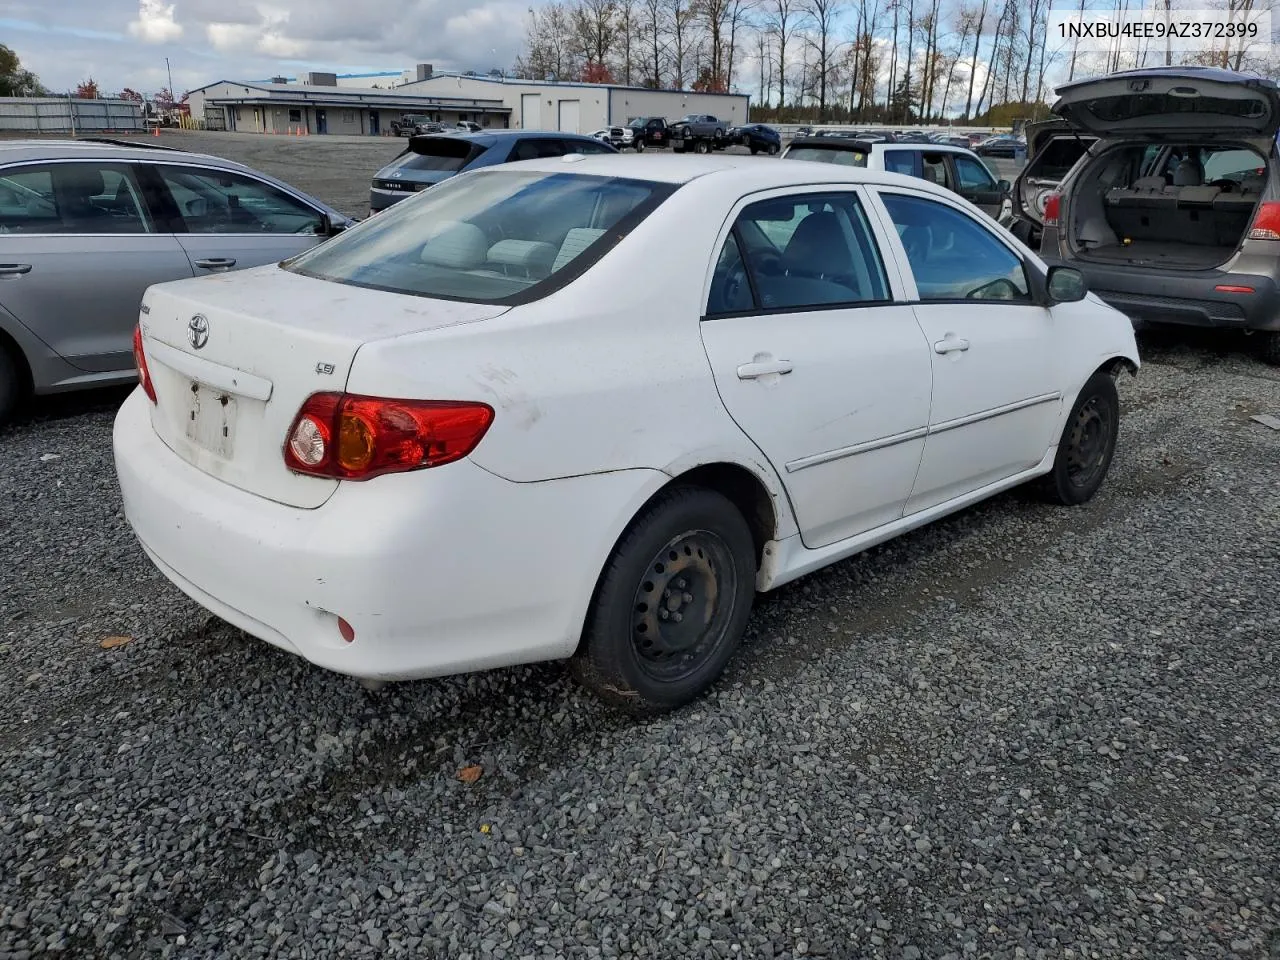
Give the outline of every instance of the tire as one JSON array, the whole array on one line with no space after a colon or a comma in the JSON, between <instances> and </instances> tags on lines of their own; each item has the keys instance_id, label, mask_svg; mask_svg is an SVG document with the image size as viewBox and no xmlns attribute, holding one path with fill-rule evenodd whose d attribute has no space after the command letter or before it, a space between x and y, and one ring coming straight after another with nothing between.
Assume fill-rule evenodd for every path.
<instances>
[{"instance_id":1,"label":"tire","mask_svg":"<svg viewBox=\"0 0 1280 960\"><path fill-rule=\"evenodd\" d=\"M701 154L707 154L711 152L710 145L706 140L701 139L695 142L695 152Z\"/></svg>"},{"instance_id":2,"label":"tire","mask_svg":"<svg viewBox=\"0 0 1280 960\"><path fill-rule=\"evenodd\" d=\"M754 601L757 564L751 532L741 514L729 500L716 492L696 487L672 487L658 494L637 516L619 540L599 579L572 668L579 682L603 700L635 714L654 714L674 709L700 696L719 676L740 643Z\"/></svg>"},{"instance_id":3,"label":"tire","mask_svg":"<svg viewBox=\"0 0 1280 960\"><path fill-rule=\"evenodd\" d=\"M1091 499L1100 487L1109 469L1115 450L1118 433L1120 408L1116 386L1111 374L1101 371L1094 374L1080 392L1067 419L1051 472L1040 480L1040 494L1050 502L1066 506L1080 505Z\"/></svg>"},{"instance_id":4,"label":"tire","mask_svg":"<svg viewBox=\"0 0 1280 960\"><path fill-rule=\"evenodd\" d=\"M1280 366L1280 331L1261 332L1260 354L1263 361L1271 366Z\"/></svg>"},{"instance_id":5,"label":"tire","mask_svg":"<svg viewBox=\"0 0 1280 960\"><path fill-rule=\"evenodd\" d=\"M6 424L13 415L24 392L24 385L19 364L4 344L0 343L0 426Z\"/></svg>"},{"instance_id":6,"label":"tire","mask_svg":"<svg viewBox=\"0 0 1280 960\"><path fill-rule=\"evenodd\" d=\"M714 133L713 139L715 142L719 142L723 140L724 134L723 130L716 129Z\"/></svg>"},{"instance_id":7,"label":"tire","mask_svg":"<svg viewBox=\"0 0 1280 960\"><path fill-rule=\"evenodd\" d=\"M779 150L779 145L770 143L767 150L769 156L774 156L778 154Z\"/></svg>"},{"instance_id":8,"label":"tire","mask_svg":"<svg viewBox=\"0 0 1280 960\"><path fill-rule=\"evenodd\" d=\"M759 151L757 147L753 145L749 148L750 152L753 156L757 155Z\"/></svg>"},{"instance_id":9,"label":"tire","mask_svg":"<svg viewBox=\"0 0 1280 960\"><path fill-rule=\"evenodd\" d=\"M642 153L645 149L645 143L641 140L637 140L634 145L634 148L637 153Z\"/></svg>"}]
</instances>

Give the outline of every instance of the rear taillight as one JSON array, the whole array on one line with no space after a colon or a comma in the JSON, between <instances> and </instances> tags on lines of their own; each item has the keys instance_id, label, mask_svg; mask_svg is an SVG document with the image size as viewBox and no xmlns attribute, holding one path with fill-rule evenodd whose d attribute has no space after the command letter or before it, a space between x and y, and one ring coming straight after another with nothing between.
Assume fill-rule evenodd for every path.
<instances>
[{"instance_id":1,"label":"rear taillight","mask_svg":"<svg viewBox=\"0 0 1280 960\"><path fill-rule=\"evenodd\" d=\"M402 400L334 393L317 393L307 399L290 429L284 448L285 466L298 473L349 480L364 480L386 473L407 471L438 466L465 457L476 447L493 421L494 411L488 404L473 402Z\"/></svg>"},{"instance_id":2,"label":"rear taillight","mask_svg":"<svg viewBox=\"0 0 1280 960\"><path fill-rule=\"evenodd\" d=\"M138 374L139 382L145 393L153 403L157 403L157 396L150 377L146 361L140 325L135 327L133 338L133 350L135 365Z\"/></svg>"},{"instance_id":3,"label":"rear taillight","mask_svg":"<svg viewBox=\"0 0 1280 960\"><path fill-rule=\"evenodd\" d=\"M1280 240L1280 202L1265 202L1260 205L1248 234L1248 238L1256 240Z\"/></svg>"},{"instance_id":4,"label":"rear taillight","mask_svg":"<svg viewBox=\"0 0 1280 960\"><path fill-rule=\"evenodd\" d=\"M1046 198L1044 202L1043 216L1042 221L1044 227L1057 227L1059 222L1061 195L1057 193L1051 193Z\"/></svg>"}]
</instances>

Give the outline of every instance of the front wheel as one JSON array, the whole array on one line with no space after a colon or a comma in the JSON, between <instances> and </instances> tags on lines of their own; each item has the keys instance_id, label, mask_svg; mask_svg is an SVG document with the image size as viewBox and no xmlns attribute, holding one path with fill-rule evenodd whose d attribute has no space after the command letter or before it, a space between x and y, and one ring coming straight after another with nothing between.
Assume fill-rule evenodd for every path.
<instances>
[{"instance_id":1,"label":"front wheel","mask_svg":"<svg viewBox=\"0 0 1280 960\"><path fill-rule=\"evenodd\" d=\"M643 152L645 148L645 143L641 140L637 140L634 144L634 148L637 153Z\"/></svg>"},{"instance_id":2,"label":"front wheel","mask_svg":"<svg viewBox=\"0 0 1280 960\"><path fill-rule=\"evenodd\" d=\"M644 508L618 542L600 577L572 665L578 680L602 699L636 713L653 713L674 709L696 698L716 680L740 643L754 598L756 566L752 535L742 515L732 503L717 492L695 487L674 487L659 494Z\"/></svg>"},{"instance_id":3,"label":"front wheel","mask_svg":"<svg viewBox=\"0 0 1280 960\"><path fill-rule=\"evenodd\" d=\"M776 155L779 151L779 146L776 144L770 144L768 147L768 154L772 156Z\"/></svg>"},{"instance_id":4,"label":"front wheel","mask_svg":"<svg viewBox=\"0 0 1280 960\"><path fill-rule=\"evenodd\" d=\"M1067 419L1051 472L1041 480L1040 491L1049 502L1070 506L1083 504L1094 496L1104 480L1115 452L1119 426L1119 399L1114 379L1105 371L1093 375L1081 391Z\"/></svg>"},{"instance_id":5,"label":"front wheel","mask_svg":"<svg viewBox=\"0 0 1280 960\"><path fill-rule=\"evenodd\" d=\"M710 144L705 140L698 140L695 144L695 152L701 154L706 154L710 152Z\"/></svg>"}]
</instances>

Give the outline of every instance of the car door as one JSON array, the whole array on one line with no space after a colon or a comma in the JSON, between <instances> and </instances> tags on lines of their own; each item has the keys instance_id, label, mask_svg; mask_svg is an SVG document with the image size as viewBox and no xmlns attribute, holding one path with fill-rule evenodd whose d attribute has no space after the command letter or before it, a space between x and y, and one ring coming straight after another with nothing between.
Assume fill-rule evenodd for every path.
<instances>
[{"instance_id":1,"label":"car door","mask_svg":"<svg viewBox=\"0 0 1280 960\"><path fill-rule=\"evenodd\" d=\"M905 512L915 513L1037 466L1055 441L1054 432L1063 399L1053 375L1053 317L1048 309L1034 301L1023 257L988 227L959 206L927 194L885 187L876 192L895 235L888 239L908 264L915 314L931 348L933 392L928 435L918 477Z\"/></svg>"},{"instance_id":2,"label":"car door","mask_svg":"<svg viewBox=\"0 0 1280 960\"><path fill-rule=\"evenodd\" d=\"M326 218L323 212L267 182L242 173L198 165L154 164L151 168L162 190L170 200L177 238L197 276L277 262L300 253L324 239Z\"/></svg>"},{"instance_id":3,"label":"car door","mask_svg":"<svg viewBox=\"0 0 1280 960\"><path fill-rule=\"evenodd\" d=\"M997 180L986 167L974 157L965 154L951 153L946 155L951 162L955 186L954 190L961 196L981 209L992 218L998 219L1002 212L1005 196Z\"/></svg>"},{"instance_id":4,"label":"car door","mask_svg":"<svg viewBox=\"0 0 1280 960\"><path fill-rule=\"evenodd\" d=\"M191 277L192 271L182 248L153 213L134 164L101 160L20 164L0 170L0 305L67 361L86 372L126 371L132 367L132 335L145 289L155 283Z\"/></svg>"},{"instance_id":5,"label":"car door","mask_svg":"<svg viewBox=\"0 0 1280 960\"><path fill-rule=\"evenodd\" d=\"M725 232L713 270L701 334L718 389L727 411L782 477L806 547L822 547L900 518L922 455L930 407L931 371L929 347L911 308L903 299L896 266L885 264L859 190L781 192L741 203Z\"/></svg>"}]
</instances>

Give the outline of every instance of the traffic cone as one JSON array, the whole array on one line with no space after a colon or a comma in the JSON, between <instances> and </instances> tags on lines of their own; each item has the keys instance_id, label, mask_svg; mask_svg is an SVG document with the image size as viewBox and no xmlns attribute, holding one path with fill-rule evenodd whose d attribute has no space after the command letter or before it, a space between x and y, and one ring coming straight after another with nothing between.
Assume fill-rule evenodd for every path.
<instances>
[{"instance_id":1,"label":"traffic cone","mask_svg":"<svg viewBox=\"0 0 1280 960\"><path fill-rule=\"evenodd\" d=\"M160 135L160 130L158 126L153 128L153 136L158 138Z\"/></svg>"}]
</instances>

